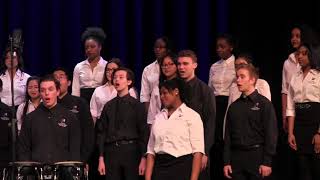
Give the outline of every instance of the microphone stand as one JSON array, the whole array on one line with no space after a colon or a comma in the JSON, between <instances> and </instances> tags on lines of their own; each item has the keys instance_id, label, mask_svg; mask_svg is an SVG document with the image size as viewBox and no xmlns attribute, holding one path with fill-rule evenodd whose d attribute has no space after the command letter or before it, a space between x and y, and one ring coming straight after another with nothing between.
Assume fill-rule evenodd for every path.
<instances>
[{"instance_id":1,"label":"microphone stand","mask_svg":"<svg viewBox=\"0 0 320 180\"><path fill-rule=\"evenodd\" d=\"M10 76L11 82L11 94L12 98L11 99L12 103L11 108L11 124L12 144L11 149L12 147L12 162L15 162L16 160L16 123L15 112L14 95L14 78L15 76L13 68L12 68L14 64L13 59L14 52L13 45L13 37L11 36L9 37L10 43L10 48L11 66L10 72L12 76L11 78ZM11 180L14 180L14 171L12 171L11 174Z\"/></svg>"}]
</instances>

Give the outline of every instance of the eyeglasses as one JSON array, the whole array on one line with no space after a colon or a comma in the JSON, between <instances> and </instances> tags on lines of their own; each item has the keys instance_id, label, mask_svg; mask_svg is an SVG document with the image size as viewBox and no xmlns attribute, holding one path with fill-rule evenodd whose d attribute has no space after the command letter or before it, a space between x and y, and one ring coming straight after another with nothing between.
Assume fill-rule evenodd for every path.
<instances>
[{"instance_id":1,"label":"eyeglasses","mask_svg":"<svg viewBox=\"0 0 320 180\"><path fill-rule=\"evenodd\" d=\"M172 63L167 63L169 64L165 64L161 65L161 68L166 68L171 67L176 64Z\"/></svg>"},{"instance_id":2,"label":"eyeglasses","mask_svg":"<svg viewBox=\"0 0 320 180\"><path fill-rule=\"evenodd\" d=\"M112 72L116 69L118 68L108 68L107 67L106 72Z\"/></svg>"}]
</instances>

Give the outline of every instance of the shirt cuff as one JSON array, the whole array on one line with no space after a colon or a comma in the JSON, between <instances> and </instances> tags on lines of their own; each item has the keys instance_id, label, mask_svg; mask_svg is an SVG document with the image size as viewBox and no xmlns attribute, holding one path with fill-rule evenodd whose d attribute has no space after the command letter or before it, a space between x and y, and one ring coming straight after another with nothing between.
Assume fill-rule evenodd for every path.
<instances>
[{"instance_id":1,"label":"shirt cuff","mask_svg":"<svg viewBox=\"0 0 320 180\"><path fill-rule=\"evenodd\" d=\"M287 109L286 112L286 116L295 116L295 110Z\"/></svg>"},{"instance_id":2,"label":"shirt cuff","mask_svg":"<svg viewBox=\"0 0 320 180\"><path fill-rule=\"evenodd\" d=\"M273 166L272 165L272 156L266 155L264 157L263 164L261 164L269 167Z\"/></svg>"}]
</instances>

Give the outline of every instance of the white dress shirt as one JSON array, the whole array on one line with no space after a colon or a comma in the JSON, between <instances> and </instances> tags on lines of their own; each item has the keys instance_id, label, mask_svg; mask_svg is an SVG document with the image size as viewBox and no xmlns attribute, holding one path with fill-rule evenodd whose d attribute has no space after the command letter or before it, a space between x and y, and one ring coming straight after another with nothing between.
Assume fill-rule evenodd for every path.
<instances>
[{"instance_id":1,"label":"white dress shirt","mask_svg":"<svg viewBox=\"0 0 320 180\"><path fill-rule=\"evenodd\" d=\"M295 116L295 103L314 102L320 102L320 72L316 70L312 69L311 69L305 77L303 79L303 73L301 70L293 76L290 82L287 99L287 105L286 116Z\"/></svg>"},{"instance_id":2,"label":"white dress shirt","mask_svg":"<svg viewBox=\"0 0 320 180\"><path fill-rule=\"evenodd\" d=\"M168 119L168 113L167 109L163 109L159 114L157 114L154 122L152 126L148 144L147 149L147 153L155 155L156 154L169 154L175 157L179 157L185 155L193 153L200 152L204 154L204 137L203 126L201 118L199 114L184 104L184 103L172 113Z\"/></svg>"},{"instance_id":3,"label":"white dress shirt","mask_svg":"<svg viewBox=\"0 0 320 180\"><path fill-rule=\"evenodd\" d=\"M262 79L258 79L256 83L255 87L259 93L267 98L271 101L271 94L270 87L267 81L266 81ZM236 82L233 82L230 88L230 93L228 100L228 106L233 102L238 99L241 95L241 93L238 88Z\"/></svg>"},{"instance_id":4,"label":"white dress shirt","mask_svg":"<svg viewBox=\"0 0 320 180\"><path fill-rule=\"evenodd\" d=\"M222 59L212 65L210 69L209 77L208 86L213 89L215 97L216 96L229 96L229 89L236 76L235 71L235 59L234 55L233 55L226 60L222 60Z\"/></svg>"},{"instance_id":5,"label":"white dress shirt","mask_svg":"<svg viewBox=\"0 0 320 180\"><path fill-rule=\"evenodd\" d=\"M83 88L95 88L102 85L102 81L103 81L105 67L107 63L101 56L98 62L96 68L95 66L92 72L90 65L90 64L88 60L83 61L79 63L75 66L73 74L72 91L72 95L76 96L80 96L80 89Z\"/></svg>"},{"instance_id":6,"label":"white dress shirt","mask_svg":"<svg viewBox=\"0 0 320 180\"><path fill-rule=\"evenodd\" d=\"M19 132L21 130L22 120L23 110L25 106L26 102L23 103L19 105L16 113L17 121L17 126ZM36 108L30 100L28 102L28 105L29 103L28 108L26 114L30 114L29 113L34 111Z\"/></svg>"},{"instance_id":7,"label":"white dress shirt","mask_svg":"<svg viewBox=\"0 0 320 180\"><path fill-rule=\"evenodd\" d=\"M160 112L161 104L160 95L158 86L159 86L160 66L158 62L154 60L154 62L144 68L141 81L141 87L140 100L142 103L145 102L149 102L150 104L149 106L147 120L148 124L152 124L154 120L156 114Z\"/></svg>"},{"instance_id":8,"label":"white dress shirt","mask_svg":"<svg viewBox=\"0 0 320 180\"><path fill-rule=\"evenodd\" d=\"M297 73L300 69L300 66L295 57L295 54L293 53L291 53L288 58L284 63L283 65L282 76L282 88L281 93L284 94L288 94L288 90L289 84L293 75Z\"/></svg>"},{"instance_id":9,"label":"white dress shirt","mask_svg":"<svg viewBox=\"0 0 320 180\"><path fill-rule=\"evenodd\" d=\"M26 91L26 86L27 80L30 76L29 74L22 72L18 69L14 77L14 101L14 105L17 106L21 104L25 101ZM0 97L2 102L9 106L12 106L12 102L11 85L11 79L8 70L4 73L6 74L1 75L0 78L2 80L3 84L3 89L1 93L0 91Z\"/></svg>"},{"instance_id":10,"label":"white dress shirt","mask_svg":"<svg viewBox=\"0 0 320 180\"><path fill-rule=\"evenodd\" d=\"M99 118L100 118L101 113L105 104L112 99L117 96L117 92L113 85L109 85L107 82L106 84L95 89L95 90L91 98L90 105L90 111L94 121ZM132 97L137 98L137 94L134 88L130 88L129 91L129 93Z\"/></svg>"}]
</instances>

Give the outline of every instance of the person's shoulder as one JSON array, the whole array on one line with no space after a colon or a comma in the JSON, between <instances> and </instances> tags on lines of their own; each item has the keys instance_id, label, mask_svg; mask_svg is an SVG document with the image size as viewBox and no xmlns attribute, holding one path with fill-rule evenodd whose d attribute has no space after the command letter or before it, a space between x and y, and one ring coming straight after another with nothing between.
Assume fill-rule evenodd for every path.
<instances>
[{"instance_id":1,"label":"person's shoulder","mask_svg":"<svg viewBox=\"0 0 320 180\"><path fill-rule=\"evenodd\" d=\"M76 64L75 69L78 68L82 67L87 61L88 60L84 60Z\"/></svg>"},{"instance_id":2,"label":"person's shoulder","mask_svg":"<svg viewBox=\"0 0 320 180\"><path fill-rule=\"evenodd\" d=\"M185 103L182 107L182 110L186 112L187 112L188 116L190 116L192 118L197 117L195 118L200 118L201 117L199 113L194 110L186 105Z\"/></svg>"},{"instance_id":3,"label":"person's shoulder","mask_svg":"<svg viewBox=\"0 0 320 180\"><path fill-rule=\"evenodd\" d=\"M157 62L156 60L146 66L143 71L146 72L144 71L149 71L151 69L155 66L156 66Z\"/></svg>"}]
</instances>

